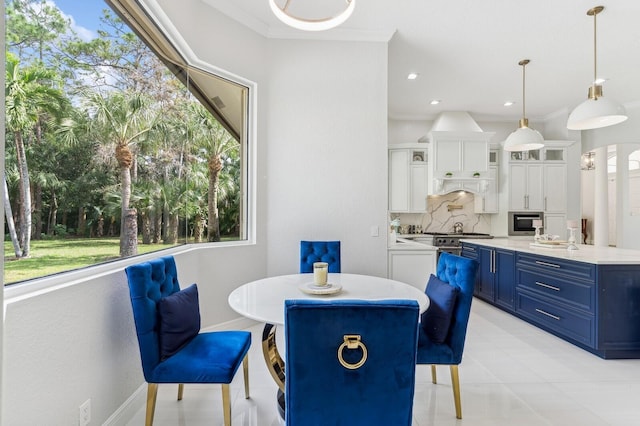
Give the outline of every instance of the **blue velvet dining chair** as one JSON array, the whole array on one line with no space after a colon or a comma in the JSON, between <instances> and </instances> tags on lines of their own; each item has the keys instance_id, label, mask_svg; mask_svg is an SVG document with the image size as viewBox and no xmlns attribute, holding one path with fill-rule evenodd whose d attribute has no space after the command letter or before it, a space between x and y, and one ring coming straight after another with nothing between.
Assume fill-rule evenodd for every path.
<instances>
[{"instance_id":1,"label":"blue velvet dining chair","mask_svg":"<svg viewBox=\"0 0 640 426\"><path fill-rule=\"evenodd\" d=\"M148 384L145 425L152 426L156 402L158 383L178 384L178 400L182 400L184 383L211 383L222 384L223 413L225 426L231 426L231 409L229 385L240 365L243 364L245 397L249 399L248 366L248 353L251 343L251 333L246 331L200 332L200 318L197 285L193 284L180 291L175 260L171 255L129 266L125 270L127 276L144 377Z\"/></svg>"},{"instance_id":2,"label":"blue velvet dining chair","mask_svg":"<svg viewBox=\"0 0 640 426\"><path fill-rule=\"evenodd\" d=\"M386 300L382 301L344 300L306 300L285 300L285 345L286 351L285 418L287 426L308 426L411 425L415 380L417 336L419 320L419 306L415 300Z\"/></svg>"},{"instance_id":3,"label":"blue velvet dining chair","mask_svg":"<svg viewBox=\"0 0 640 426\"><path fill-rule=\"evenodd\" d=\"M436 384L436 365L449 365L450 369L456 414L457 419L461 419L462 415L458 367L462 359L473 294L474 284L478 266L477 261L448 253L441 253L436 268L436 275L431 275L425 291L430 300L430 305L426 312L422 314L418 341L417 364L431 364L432 383Z\"/></svg>"},{"instance_id":4,"label":"blue velvet dining chair","mask_svg":"<svg viewBox=\"0 0 640 426\"><path fill-rule=\"evenodd\" d=\"M313 272L313 262L324 262L328 263L328 273L341 273L341 267L340 241L306 241L304 240L300 242L300 264L299 273L309 273Z\"/></svg>"}]
</instances>

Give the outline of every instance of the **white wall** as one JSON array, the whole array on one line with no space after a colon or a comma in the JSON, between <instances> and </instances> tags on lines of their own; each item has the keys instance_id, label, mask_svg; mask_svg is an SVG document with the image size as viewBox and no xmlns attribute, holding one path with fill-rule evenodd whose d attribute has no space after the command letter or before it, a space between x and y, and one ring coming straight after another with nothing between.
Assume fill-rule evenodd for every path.
<instances>
[{"instance_id":1,"label":"white wall","mask_svg":"<svg viewBox=\"0 0 640 426\"><path fill-rule=\"evenodd\" d=\"M267 190L268 270L270 275L298 272L299 240L341 240L342 272L386 276L387 178L387 43L278 40L270 40L269 45L269 98L266 117L268 124ZM379 230L379 237L369 236L372 226Z\"/></svg>"},{"instance_id":2,"label":"white wall","mask_svg":"<svg viewBox=\"0 0 640 426\"><path fill-rule=\"evenodd\" d=\"M415 144L421 142L418 140L426 140L428 133L433 125L433 121L422 120L392 119L388 119L388 139L389 145L400 144Z\"/></svg>"}]
</instances>

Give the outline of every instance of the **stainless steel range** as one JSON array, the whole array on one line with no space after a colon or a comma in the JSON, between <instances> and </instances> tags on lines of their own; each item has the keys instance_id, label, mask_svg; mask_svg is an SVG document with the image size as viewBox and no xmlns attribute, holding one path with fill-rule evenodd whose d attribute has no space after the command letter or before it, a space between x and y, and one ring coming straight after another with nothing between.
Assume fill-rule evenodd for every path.
<instances>
[{"instance_id":1,"label":"stainless steel range","mask_svg":"<svg viewBox=\"0 0 640 426\"><path fill-rule=\"evenodd\" d=\"M445 252L457 255L461 255L462 248L460 239L490 239L494 237L490 235L482 233L465 232L459 233L449 233L425 232L421 236L414 238L414 242L420 242L434 246L438 248L438 253Z\"/></svg>"}]
</instances>

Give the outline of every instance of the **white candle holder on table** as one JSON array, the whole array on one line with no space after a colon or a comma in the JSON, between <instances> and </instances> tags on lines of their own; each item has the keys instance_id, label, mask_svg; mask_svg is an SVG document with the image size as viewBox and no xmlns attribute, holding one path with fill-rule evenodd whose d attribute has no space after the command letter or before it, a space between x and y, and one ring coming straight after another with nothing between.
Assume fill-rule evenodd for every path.
<instances>
[{"instance_id":1,"label":"white candle holder on table","mask_svg":"<svg viewBox=\"0 0 640 426\"><path fill-rule=\"evenodd\" d=\"M541 228L543 224L541 219L534 219L532 222L532 224L535 230L534 241L537 242L539 241L541 237L540 234L540 228Z\"/></svg>"},{"instance_id":2,"label":"white candle holder on table","mask_svg":"<svg viewBox=\"0 0 640 426\"><path fill-rule=\"evenodd\" d=\"M569 245L567 246L567 250L578 250L578 248L576 244L576 238L575 233L579 226L578 220L568 220L567 223L567 227L570 233L568 241Z\"/></svg>"}]
</instances>

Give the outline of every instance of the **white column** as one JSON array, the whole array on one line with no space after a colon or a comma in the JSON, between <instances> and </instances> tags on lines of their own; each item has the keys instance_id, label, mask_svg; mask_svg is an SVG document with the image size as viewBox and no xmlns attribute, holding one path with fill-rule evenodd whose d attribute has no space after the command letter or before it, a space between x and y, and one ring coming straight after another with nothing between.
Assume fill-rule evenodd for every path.
<instances>
[{"instance_id":1,"label":"white column","mask_svg":"<svg viewBox=\"0 0 640 426\"><path fill-rule=\"evenodd\" d=\"M595 149L595 183L594 206L593 241L595 246L608 246L609 240L609 216L607 159L607 146Z\"/></svg>"}]
</instances>

